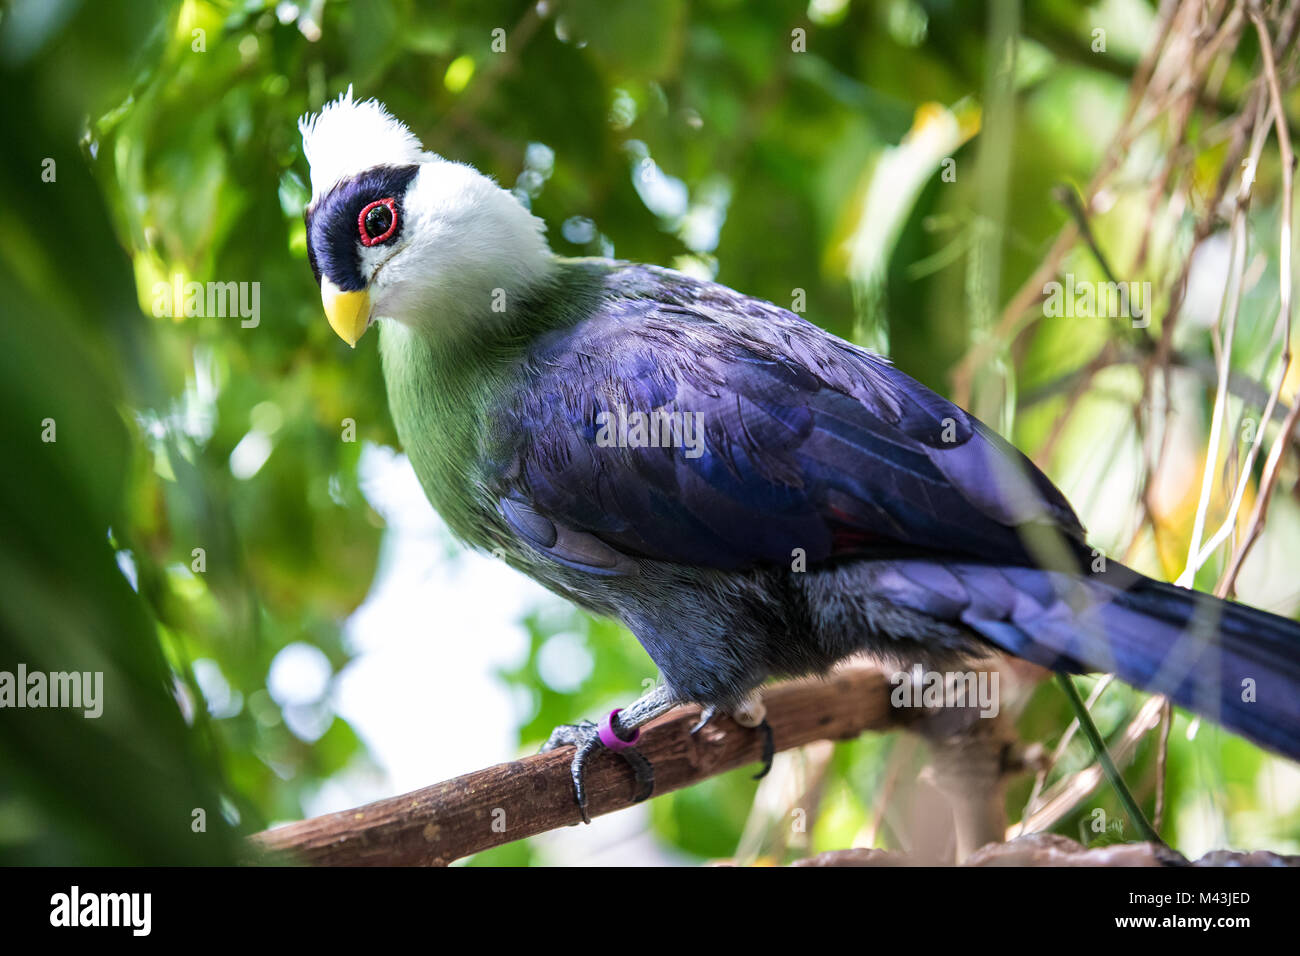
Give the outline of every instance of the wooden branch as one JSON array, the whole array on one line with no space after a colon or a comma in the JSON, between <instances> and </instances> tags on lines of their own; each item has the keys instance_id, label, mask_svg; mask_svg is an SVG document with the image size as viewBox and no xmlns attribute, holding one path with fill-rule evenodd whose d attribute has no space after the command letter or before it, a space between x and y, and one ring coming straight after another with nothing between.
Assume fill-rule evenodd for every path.
<instances>
[{"instance_id":1,"label":"wooden branch","mask_svg":"<svg viewBox=\"0 0 1300 956\"><path fill-rule=\"evenodd\" d=\"M1038 833L1020 837L1005 843L992 843L977 850L963 865L971 867L1156 867L1182 866L1203 867L1300 867L1300 856L1286 856L1267 851L1242 852L1227 850L1210 851L1196 861L1190 861L1174 850L1157 843L1125 843L1096 848L1086 848L1075 841L1059 835ZM927 865L928 861L920 860L902 852L860 848L825 852L792 864L801 867L881 867Z\"/></svg>"},{"instance_id":2,"label":"wooden branch","mask_svg":"<svg viewBox=\"0 0 1300 956\"><path fill-rule=\"evenodd\" d=\"M580 821L569 770L574 750L568 747L475 772L404 795L257 833L251 839L256 848L292 854L300 862L319 865L445 865L466 856ZM764 699L777 750L792 749L817 740L854 738L864 731L895 729L920 716L922 712L891 709L889 677L875 668L857 666L841 669L825 679L791 682L764 689ZM681 707L650 723L643 731L638 748L654 765L656 796L760 760L761 735L720 716L693 737L688 732L698 718L698 707ZM630 768L616 755L601 750L588 764L586 779L592 817L632 806L634 783Z\"/></svg>"}]
</instances>

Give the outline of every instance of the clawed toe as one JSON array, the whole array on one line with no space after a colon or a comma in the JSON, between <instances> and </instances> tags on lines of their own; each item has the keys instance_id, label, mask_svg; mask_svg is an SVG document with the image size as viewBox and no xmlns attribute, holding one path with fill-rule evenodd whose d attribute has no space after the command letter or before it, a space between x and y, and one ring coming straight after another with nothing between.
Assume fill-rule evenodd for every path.
<instances>
[{"instance_id":1,"label":"clawed toe","mask_svg":"<svg viewBox=\"0 0 1300 956\"><path fill-rule=\"evenodd\" d=\"M753 728L762 734L762 752L761 756L762 768L754 777L755 781L768 775L774 761L775 749L774 735L771 727L765 717L765 711L760 704L751 704L736 711L732 717L743 727ZM690 729L689 733L693 736L705 727L718 713L717 707L711 705L704 708L699 719Z\"/></svg>"},{"instance_id":2,"label":"clawed toe","mask_svg":"<svg viewBox=\"0 0 1300 956\"><path fill-rule=\"evenodd\" d=\"M695 735L707 725L717 714L717 707L710 705L703 708L699 720L690 728L689 732L691 736Z\"/></svg>"},{"instance_id":3,"label":"clawed toe","mask_svg":"<svg viewBox=\"0 0 1300 956\"><path fill-rule=\"evenodd\" d=\"M773 765L775 750L774 733L767 720L763 719L756 729L763 735L763 746L761 758L763 767L752 779L759 780L765 777L770 771Z\"/></svg>"},{"instance_id":4,"label":"clawed toe","mask_svg":"<svg viewBox=\"0 0 1300 956\"><path fill-rule=\"evenodd\" d=\"M624 740L614 731L612 721L618 711L614 711L600 724L585 720L573 725L562 725L555 728L542 748L542 752L549 752L564 746L575 746L575 752L570 768L576 802L584 823L590 823L585 778L586 765L592 754L601 749L607 749L619 754L632 769L637 786L634 802L640 802L652 795L654 783L653 764L633 746L639 735L639 731L634 733L630 740Z\"/></svg>"},{"instance_id":5,"label":"clawed toe","mask_svg":"<svg viewBox=\"0 0 1300 956\"><path fill-rule=\"evenodd\" d=\"M541 753L549 752L564 746L579 746L588 739L592 732L597 732L597 726L593 721L584 720L572 725L559 725L553 729L548 739L541 749Z\"/></svg>"},{"instance_id":6,"label":"clawed toe","mask_svg":"<svg viewBox=\"0 0 1300 956\"><path fill-rule=\"evenodd\" d=\"M634 803L650 798L654 789L654 769L652 763L635 747L640 731L633 728L630 737L621 735L628 733L629 724L639 725L671 705L671 700L666 700L656 709L635 705L628 710L634 717L630 722L626 716L621 724L616 720L619 710L612 711L600 724L588 720L556 727L541 749L543 753L567 746L576 748L570 767L575 799L583 822L591 823L585 777L587 763L595 752L604 748L620 755L633 771L636 787ZM761 779L771 770L775 753L774 732L766 719L760 698L754 697L744 702L733 714L740 726L755 729L762 735L761 770L753 779ZM718 711L715 706L706 706L689 733L696 734L712 720Z\"/></svg>"}]
</instances>

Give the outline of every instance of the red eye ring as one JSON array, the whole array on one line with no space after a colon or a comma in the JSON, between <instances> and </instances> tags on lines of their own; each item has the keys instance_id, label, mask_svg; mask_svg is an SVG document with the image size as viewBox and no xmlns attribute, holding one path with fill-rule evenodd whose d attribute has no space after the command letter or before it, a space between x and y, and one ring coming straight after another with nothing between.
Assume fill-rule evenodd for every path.
<instances>
[{"instance_id":1,"label":"red eye ring","mask_svg":"<svg viewBox=\"0 0 1300 956\"><path fill-rule=\"evenodd\" d=\"M361 243L367 247L380 244L391 238L397 228L398 222L398 216L395 199L391 198L384 198L370 203L362 208L358 216L358 229ZM388 208L391 218L388 228L380 235L371 238L366 227L366 217L374 208L384 206Z\"/></svg>"}]
</instances>

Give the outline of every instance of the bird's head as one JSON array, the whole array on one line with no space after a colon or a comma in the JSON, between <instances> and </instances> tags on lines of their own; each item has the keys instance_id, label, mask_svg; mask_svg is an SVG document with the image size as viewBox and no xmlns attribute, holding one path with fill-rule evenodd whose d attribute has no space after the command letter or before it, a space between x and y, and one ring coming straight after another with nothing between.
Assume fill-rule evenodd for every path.
<instances>
[{"instance_id":1,"label":"bird's head","mask_svg":"<svg viewBox=\"0 0 1300 956\"><path fill-rule=\"evenodd\" d=\"M439 336L466 334L494 314L493 300L519 292L546 276L553 262L540 222L513 195L467 165L452 162L424 150L416 136L375 100L354 101L351 88L341 97L298 123L311 173L312 199L305 213L309 259L320 286L325 313L334 331L353 347L374 319L390 318Z\"/></svg>"}]
</instances>

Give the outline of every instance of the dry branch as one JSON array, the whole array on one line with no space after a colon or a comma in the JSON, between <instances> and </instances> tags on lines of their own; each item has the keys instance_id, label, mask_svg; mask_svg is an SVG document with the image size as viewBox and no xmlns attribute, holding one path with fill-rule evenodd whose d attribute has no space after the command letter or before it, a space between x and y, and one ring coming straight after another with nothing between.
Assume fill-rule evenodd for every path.
<instances>
[{"instance_id":1,"label":"dry branch","mask_svg":"<svg viewBox=\"0 0 1300 956\"><path fill-rule=\"evenodd\" d=\"M1056 834L1030 834L1005 843L991 843L972 855L963 865L973 867L1162 867L1173 866L1218 867L1228 866L1259 867L1300 866L1300 857L1279 855L1268 851L1240 852L1225 850L1212 851L1195 861L1190 861L1175 850L1154 843L1127 843L1089 849L1072 840ZM921 865L925 863L905 853L874 849L852 849L826 852L793 864L802 867L881 867Z\"/></svg>"},{"instance_id":2,"label":"dry branch","mask_svg":"<svg viewBox=\"0 0 1300 956\"><path fill-rule=\"evenodd\" d=\"M569 771L573 750L565 748L475 772L401 796L254 834L251 841L261 849L291 853L299 861L319 865L442 865L489 848L580 822ZM867 730L892 730L924 712L891 709L889 677L874 668L855 666L837 671L825 680L790 682L764 690L764 701L778 751L817 741L852 738ZM643 728L639 749L654 764L656 796L760 760L761 736L720 716L693 737L689 732L700 712L694 706L676 709ZM589 763L586 777L592 817L631 806L634 788L631 771L620 758L603 750Z\"/></svg>"}]
</instances>

